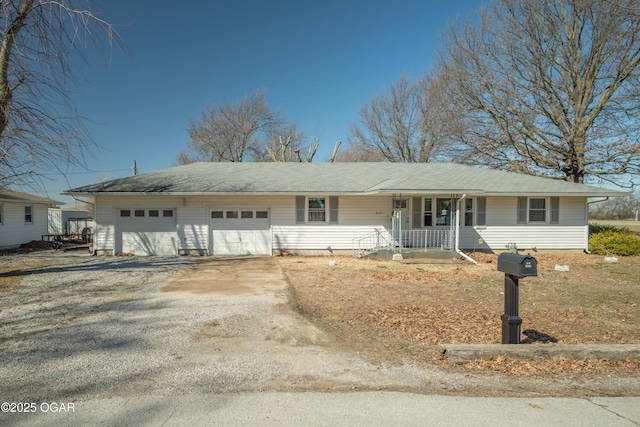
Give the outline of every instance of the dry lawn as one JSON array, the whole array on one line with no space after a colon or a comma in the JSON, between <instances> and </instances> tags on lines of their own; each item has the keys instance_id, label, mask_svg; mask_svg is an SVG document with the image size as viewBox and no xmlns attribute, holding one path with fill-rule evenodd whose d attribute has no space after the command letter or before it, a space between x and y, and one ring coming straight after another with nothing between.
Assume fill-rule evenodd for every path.
<instances>
[{"instance_id":1,"label":"dry lawn","mask_svg":"<svg viewBox=\"0 0 640 427\"><path fill-rule=\"evenodd\" d=\"M501 315L504 311L504 274L497 271L497 255L477 253L470 255L480 262L478 266L462 260L425 260L408 259L403 262L357 259L350 257L282 257L281 264L291 284L292 297L299 311L319 324L345 346L354 349L375 363L401 363L407 359L417 363L436 363L447 366L440 356L439 343L501 343ZM520 279L520 316L523 320L522 331L531 329L550 336L565 344L640 344L640 257L619 257L617 263L605 262L603 256L532 254L538 261L538 277ZM495 360L471 362L462 368L529 374L588 373L596 372L624 376L640 376L638 361L575 360L517 361ZM569 272L556 271L555 265L569 265ZM329 265L329 259L336 260L336 266Z\"/></svg>"}]
</instances>

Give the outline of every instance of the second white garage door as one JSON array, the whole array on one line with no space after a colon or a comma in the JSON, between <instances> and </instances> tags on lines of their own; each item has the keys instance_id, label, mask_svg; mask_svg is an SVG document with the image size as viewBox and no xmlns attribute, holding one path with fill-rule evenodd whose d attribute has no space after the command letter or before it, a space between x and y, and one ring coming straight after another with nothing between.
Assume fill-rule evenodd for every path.
<instances>
[{"instance_id":1,"label":"second white garage door","mask_svg":"<svg viewBox=\"0 0 640 427\"><path fill-rule=\"evenodd\" d=\"M217 210L211 211L210 221L211 239L211 255L272 255L272 248L269 213L268 209L258 210L232 210Z\"/></svg>"}]
</instances>

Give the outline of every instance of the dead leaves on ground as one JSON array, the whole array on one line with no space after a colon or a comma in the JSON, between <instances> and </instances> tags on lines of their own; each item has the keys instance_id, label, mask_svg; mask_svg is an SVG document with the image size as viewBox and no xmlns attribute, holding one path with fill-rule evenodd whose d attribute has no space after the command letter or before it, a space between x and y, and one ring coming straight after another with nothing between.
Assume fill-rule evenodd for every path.
<instances>
[{"instance_id":1,"label":"dead leaves on ground","mask_svg":"<svg viewBox=\"0 0 640 427\"><path fill-rule=\"evenodd\" d=\"M423 362L438 344L488 344L501 342L501 317L504 302L503 287L504 275L496 271L497 254L470 254L480 264L458 263L400 263L388 261L339 258L336 266L327 267L327 258L312 258L283 259L282 265L292 285L296 303L302 312L336 333L341 340L357 347L369 349L377 360L412 359ZM520 315L523 319L523 328L535 329L555 337L563 344L615 344L639 342L637 307L640 289L637 285L639 257L624 258L614 265L606 264L600 256L534 254L538 262L539 277L523 280L520 285ZM601 374L615 376L639 376L638 360L614 361L598 359L581 360L558 358L531 361L494 358L449 367L467 372L482 371L522 375L559 376ZM554 271L555 264L572 266L569 273ZM434 363L448 363L437 358Z\"/></svg>"},{"instance_id":2,"label":"dead leaves on ground","mask_svg":"<svg viewBox=\"0 0 640 427\"><path fill-rule=\"evenodd\" d=\"M598 359L594 358L584 359L574 359L562 357L556 357L548 359L532 360L524 360L512 359L502 356L493 356L488 359L481 359L468 362L461 366L468 371L484 371L488 370L511 375L520 375L553 376L568 374L580 374L584 375L595 374L602 374L633 377L640 376L640 362L628 356L623 360Z\"/></svg>"},{"instance_id":3,"label":"dead leaves on ground","mask_svg":"<svg viewBox=\"0 0 640 427\"><path fill-rule=\"evenodd\" d=\"M443 269L441 265L439 269L428 269L417 266L415 271L393 270L384 270L373 273L372 277L377 280L386 282L397 281L405 282L408 281L416 281L426 283L440 283L473 281L481 277L481 273L472 271L459 267L451 269Z\"/></svg>"},{"instance_id":4,"label":"dead leaves on ground","mask_svg":"<svg viewBox=\"0 0 640 427\"><path fill-rule=\"evenodd\" d=\"M453 306L440 306L406 305L379 309L368 313L367 322L383 328L387 327L392 329L409 341L430 345L436 345L446 343L456 344L463 343L475 344L486 343L499 343L501 339L500 334L500 313L496 312L480 311L471 304L460 304Z\"/></svg>"}]
</instances>

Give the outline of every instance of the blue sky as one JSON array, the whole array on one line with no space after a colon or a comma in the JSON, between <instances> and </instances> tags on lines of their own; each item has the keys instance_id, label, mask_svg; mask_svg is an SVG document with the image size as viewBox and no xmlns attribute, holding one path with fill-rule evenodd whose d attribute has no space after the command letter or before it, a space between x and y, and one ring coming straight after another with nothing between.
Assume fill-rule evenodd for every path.
<instances>
[{"instance_id":1,"label":"blue sky","mask_svg":"<svg viewBox=\"0 0 640 427\"><path fill-rule=\"evenodd\" d=\"M417 78L432 66L435 53L440 46L440 35L450 20L467 16L487 1L477 0L421 1L405 0L383 1L269 1L247 0L170 2L163 0L103 0L98 3L106 20L117 25L131 55L114 50L111 60L91 60L80 69L79 93L74 96L79 113L90 120L89 130L99 147L87 161L91 173L78 169L68 171L67 180L52 173L43 181L44 191L24 190L64 201L70 206L75 202L59 194L65 189L130 175L133 161L137 160L138 172L142 173L173 166L177 153L186 147L188 135L185 129L190 119L198 119L202 110L213 104L234 102L257 90L266 89L268 104L298 123L301 130L320 139L320 148L315 159L319 162L328 158L336 140L345 142L350 124L357 119L361 105L387 89L402 74Z\"/></svg>"}]
</instances>

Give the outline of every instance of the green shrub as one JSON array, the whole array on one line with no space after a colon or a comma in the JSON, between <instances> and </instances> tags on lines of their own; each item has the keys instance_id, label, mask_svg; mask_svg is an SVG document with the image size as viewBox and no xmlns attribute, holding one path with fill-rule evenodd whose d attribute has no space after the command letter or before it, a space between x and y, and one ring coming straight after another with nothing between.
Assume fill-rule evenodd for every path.
<instances>
[{"instance_id":1,"label":"green shrub","mask_svg":"<svg viewBox=\"0 0 640 427\"><path fill-rule=\"evenodd\" d=\"M616 230L611 230L609 226L604 226L604 230L592 233L590 225L589 249L593 254L608 255L617 255L621 256L640 255L640 238L627 229L623 229L612 227Z\"/></svg>"},{"instance_id":2,"label":"green shrub","mask_svg":"<svg viewBox=\"0 0 640 427\"><path fill-rule=\"evenodd\" d=\"M589 236L603 232L614 232L629 233L630 231L627 227L618 227L610 224L606 224L590 223L589 226Z\"/></svg>"}]
</instances>

